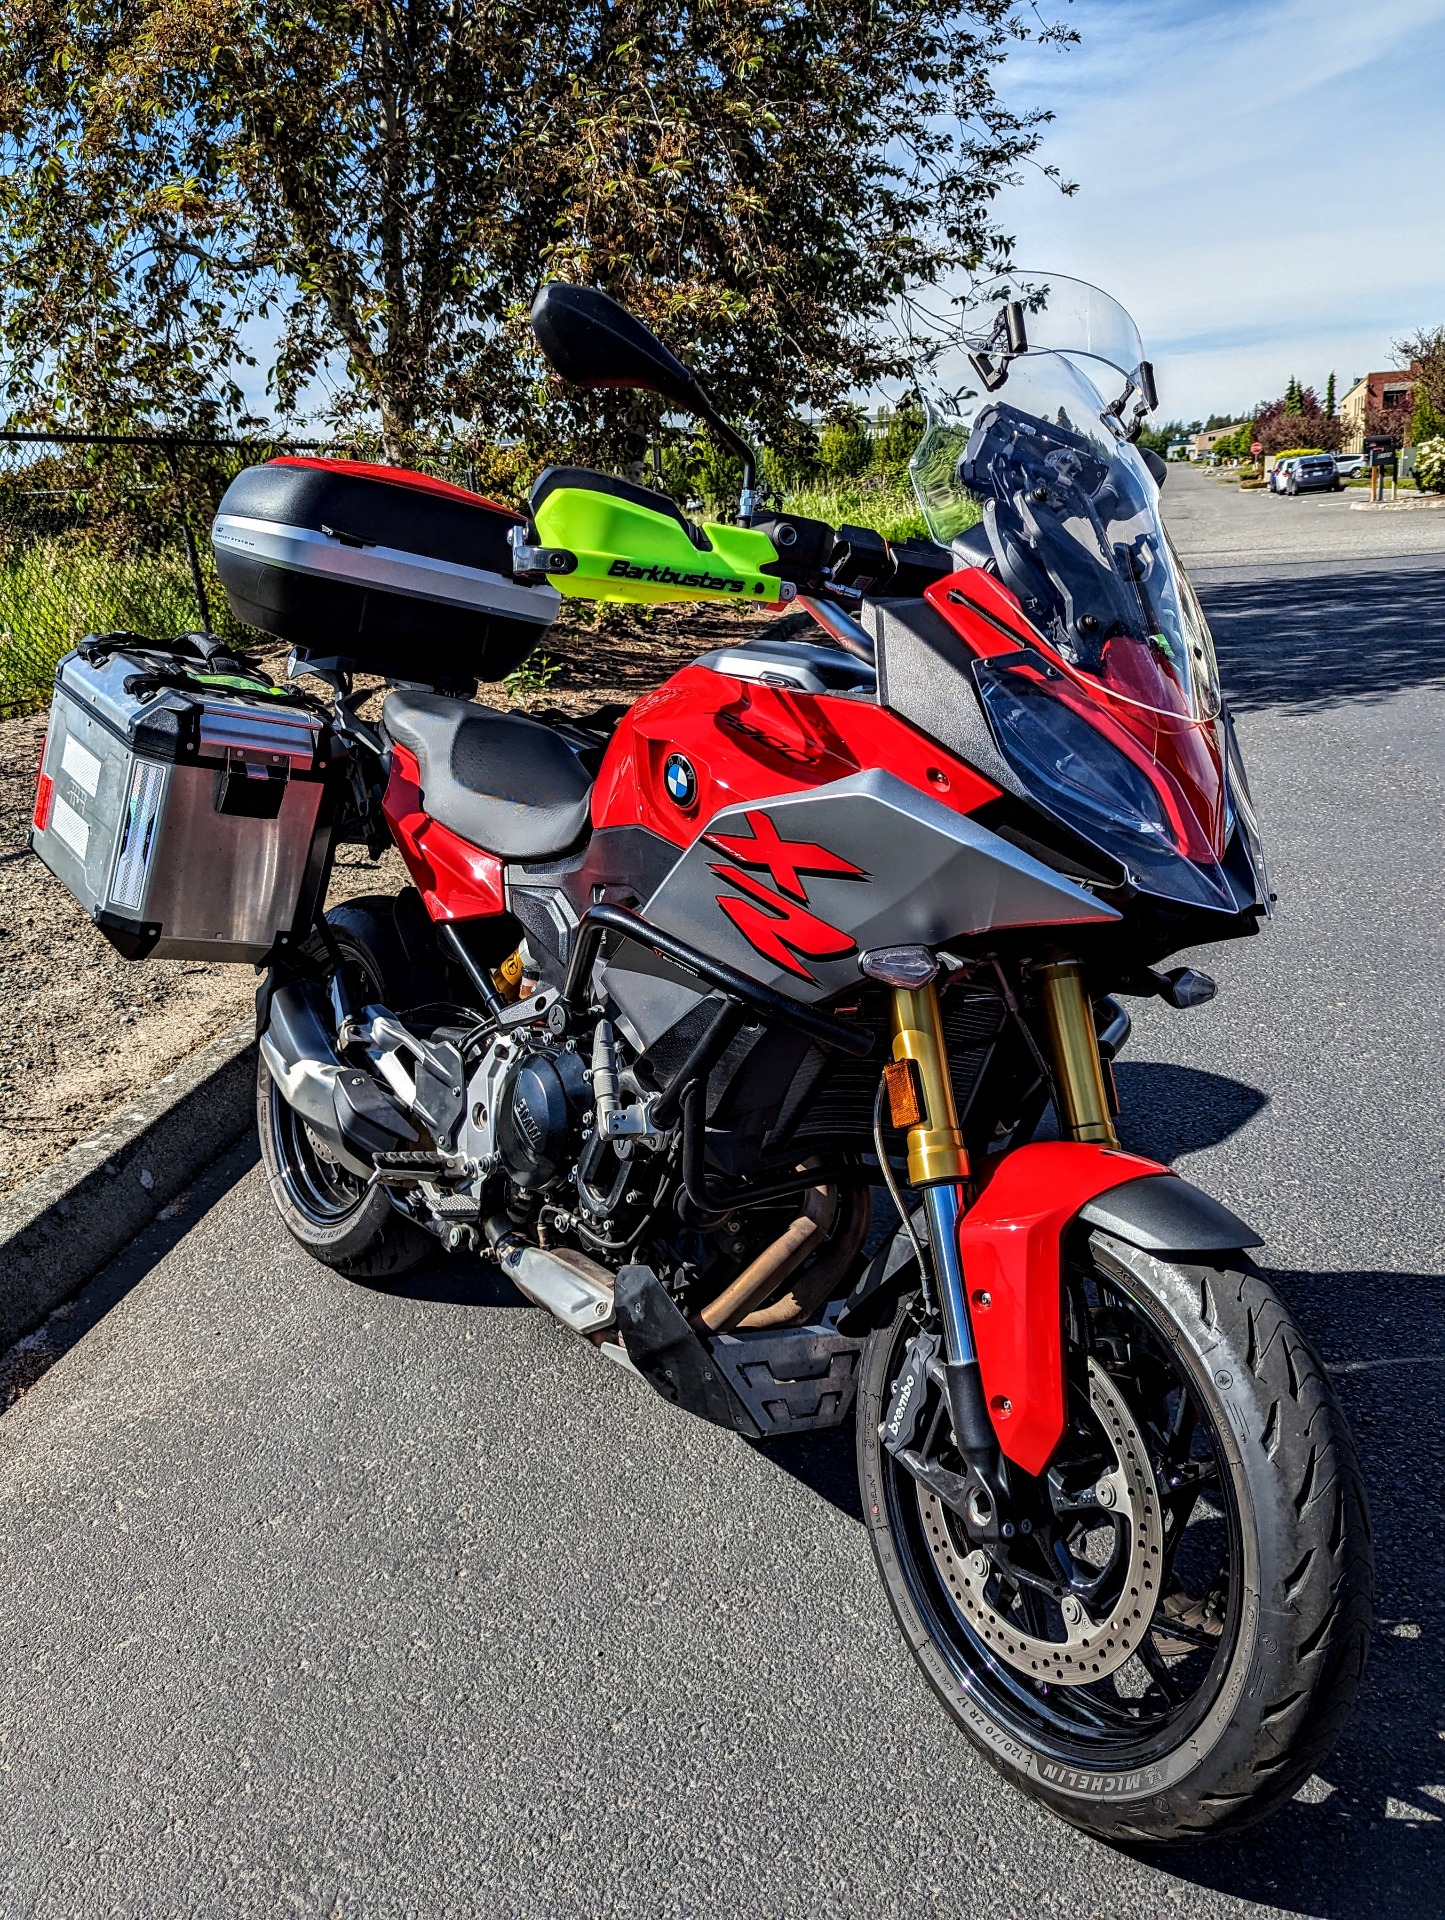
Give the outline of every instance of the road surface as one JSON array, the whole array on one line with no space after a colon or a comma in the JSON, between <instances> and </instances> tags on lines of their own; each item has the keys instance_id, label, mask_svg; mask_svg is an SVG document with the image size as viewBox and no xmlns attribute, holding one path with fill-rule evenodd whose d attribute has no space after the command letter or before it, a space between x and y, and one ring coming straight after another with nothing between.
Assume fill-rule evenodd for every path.
<instances>
[{"instance_id":1,"label":"road surface","mask_svg":"<svg viewBox=\"0 0 1445 1920\"><path fill-rule=\"evenodd\" d=\"M1035 1809L993 1775L946 1722L895 1633L859 1522L847 1437L756 1449L673 1412L475 1266L438 1264L400 1292L346 1286L289 1245L244 1151L197 1193L188 1230L136 1251L98 1289L114 1305L0 1423L0 1911L7 1915L858 1915L1424 1915L1445 1912L1445 1735L1438 1652L1445 1634L1441 1147L1441 853L1445 806L1445 573L1363 514L1339 523L1368 563L1361 573L1292 580L1335 502L1249 500L1187 473L1170 482L1176 528L1213 528L1194 558L1253 576L1208 590L1281 896L1266 936L1200 957L1221 979L1220 998L1192 1015L1145 1007L1121 1075L1128 1141L1179 1165L1268 1232L1267 1264L1335 1367L1365 1460L1378 1534L1380 1633L1361 1708L1322 1776L1264 1829L1231 1844L1144 1859L1105 1849Z\"/></svg>"}]
</instances>

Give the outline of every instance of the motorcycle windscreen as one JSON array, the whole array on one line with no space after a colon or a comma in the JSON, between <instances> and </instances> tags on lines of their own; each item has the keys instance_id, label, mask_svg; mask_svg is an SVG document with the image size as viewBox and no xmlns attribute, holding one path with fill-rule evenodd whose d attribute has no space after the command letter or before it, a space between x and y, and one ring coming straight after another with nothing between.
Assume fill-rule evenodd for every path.
<instances>
[{"instance_id":1,"label":"motorcycle windscreen","mask_svg":"<svg viewBox=\"0 0 1445 1920\"><path fill-rule=\"evenodd\" d=\"M1062 352L1103 363L1096 375L1096 384L1106 379L1103 368L1111 369L1137 388L1143 384L1144 346L1136 324L1126 310L1104 290L1070 276L1019 267L973 289L959 305L961 334L999 331L998 314L1009 304L1016 305L1029 350ZM1004 321L1000 336L1006 345L1009 325Z\"/></svg>"},{"instance_id":2,"label":"motorcycle windscreen","mask_svg":"<svg viewBox=\"0 0 1445 1920\"><path fill-rule=\"evenodd\" d=\"M1125 440L1103 394L1077 361L1061 352L1030 350L1008 356L960 341L938 355L922 380L928 427L909 471L934 538L946 544L981 518L1000 580L1014 594L1040 639L1064 664L1116 700L1186 724L1214 719L1222 706L1212 635L1161 522L1157 487L1135 448Z\"/></svg>"}]
</instances>

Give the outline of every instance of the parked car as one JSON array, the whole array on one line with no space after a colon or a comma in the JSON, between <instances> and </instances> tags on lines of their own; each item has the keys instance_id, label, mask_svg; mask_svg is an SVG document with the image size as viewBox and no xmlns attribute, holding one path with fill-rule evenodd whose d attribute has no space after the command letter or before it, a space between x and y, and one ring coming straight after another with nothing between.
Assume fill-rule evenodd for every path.
<instances>
[{"instance_id":1,"label":"parked car","mask_svg":"<svg viewBox=\"0 0 1445 1920\"><path fill-rule=\"evenodd\" d=\"M1306 491L1339 490L1341 486L1335 456L1330 452L1296 457L1287 463L1290 469L1283 491L1293 496Z\"/></svg>"},{"instance_id":2,"label":"parked car","mask_svg":"<svg viewBox=\"0 0 1445 1920\"><path fill-rule=\"evenodd\" d=\"M1352 478L1365 469L1365 461L1362 453L1340 453L1335 456L1337 474L1341 480Z\"/></svg>"},{"instance_id":3,"label":"parked car","mask_svg":"<svg viewBox=\"0 0 1445 1920\"><path fill-rule=\"evenodd\" d=\"M1283 493L1291 471L1299 455L1276 462L1267 475L1267 485L1270 493Z\"/></svg>"}]
</instances>

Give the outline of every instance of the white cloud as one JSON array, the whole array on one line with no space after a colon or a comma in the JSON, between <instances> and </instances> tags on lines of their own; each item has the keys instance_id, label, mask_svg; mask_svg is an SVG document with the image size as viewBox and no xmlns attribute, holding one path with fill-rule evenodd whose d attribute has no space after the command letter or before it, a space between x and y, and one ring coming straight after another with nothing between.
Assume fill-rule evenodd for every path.
<instances>
[{"instance_id":1,"label":"white cloud","mask_svg":"<svg viewBox=\"0 0 1445 1920\"><path fill-rule=\"evenodd\" d=\"M1336 0L1283 0L1206 7L1195 0L1079 0L1067 13L1084 38L1077 50L1029 49L1005 69L1004 87L1015 103L1051 105L1057 114L1040 155L1080 185L1067 200L1034 172L1001 203L1020 261L1100 282L1130 307L1155 355L1164 410L1185 415L1235 409L1282 388L1290 373L1321 386L1333 366L1343 387L1352 374L1391 363L1391 341L1419 325L1445 323L1445 215L1431 158L1445 101L1445 0L1400 0L1386 12Z\"/></svg>"}]
</instances>

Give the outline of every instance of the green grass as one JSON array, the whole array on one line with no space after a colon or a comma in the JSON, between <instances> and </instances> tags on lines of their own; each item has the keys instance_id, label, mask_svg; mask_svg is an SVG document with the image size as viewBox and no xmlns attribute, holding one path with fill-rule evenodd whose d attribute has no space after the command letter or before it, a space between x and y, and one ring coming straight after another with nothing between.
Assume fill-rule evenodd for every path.
<instances>
[{"instance_id":1,"label":"green grass","mask_svg":"<svg viewBox=\"0 0 1445 1920\"><path fill-rule=\"evenodd\" d=\"M824 487L800 489L787 495L783 510L837 525L852 524L869 527L889 539L927 538L928 530L908 481L898 481L880 476L868 476L853 482L840 482Z\"/></svg>"},{"instance_id":2,"label":"green grass","mask_svg":"<svg viewBox=\"0 0 1445 1920\"><path fill-rule=\"evenodd\" d=\"M41 709L49 704L56 664L86 633L125 630L166 638L199 625L189 571L183 553L119 554L72 537L44 539L0 553L0 718ZM908 481L873 474L854 481L797 490L786 497L783 510L837 525L862 524L891 539L926 538L927 528ZM231 619L207 553L203 557L215 630L233 638L248 637ZM550 671L518 678L518 697L544 692Z\"/></svg>"},{"instance_id":3,"label":"green grass","mask_svg":"<svg viewBox=\"0 0 1445 1920\"><path fill-rule=\"evenodd\" d=\"M126 630L168 637L198 626L198 612L185 558L162 554L120 555L70 542L45 539L0 560L0 717L19 714L48 705L57 661L88 632ZM224 607L217 583L210 582L215 600Z\"/></svg>"}]
</instances>

